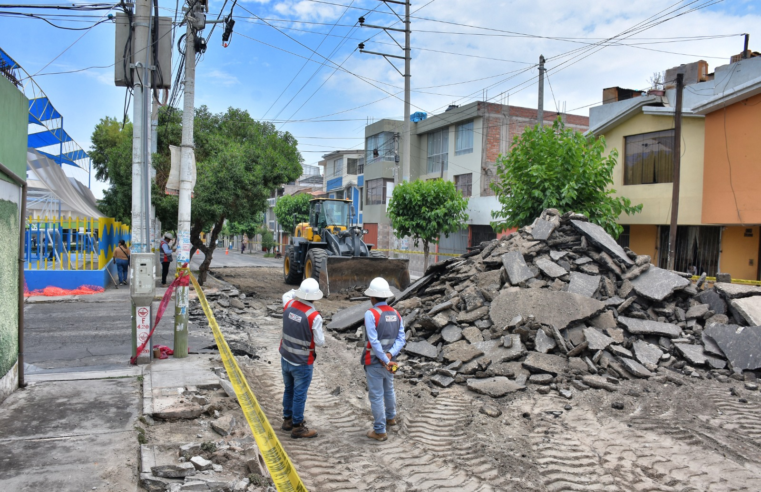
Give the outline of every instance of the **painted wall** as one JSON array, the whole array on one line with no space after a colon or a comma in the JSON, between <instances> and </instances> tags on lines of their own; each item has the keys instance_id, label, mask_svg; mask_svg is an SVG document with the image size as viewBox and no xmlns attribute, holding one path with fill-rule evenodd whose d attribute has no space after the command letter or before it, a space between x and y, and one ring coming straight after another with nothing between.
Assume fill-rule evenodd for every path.
<instances>
[{"instance_id":1,"label":"painted wall","mask_svg":"<svg viewBox=\"0 0 761 492\"><path fill-rule=\"evenodd\" d=\"M6 200L0 198L0 280L0 333L0 378L7 374L18 360L18 267L19 209L17 203Z\"/></svg>"},{"instance_id":2,"label":"painted wall","mask_svg":"<svg viewBox=\"0 0 761 492\"><path fill-rule=\"evenodd\" d=\"M720 272L730 273L733 279L758 280L759 226L753 227L732 226L723 228L722 234L720 264ZM745 234L747 229L751 230L752 236L746 238Z\"/></svg>"},{"instance_id":3,"label":"painted wall","mask_svg":"<svg viewBox=\"0 0 761 492\"><path fill-rule=\"evenodd\" d=\"M22 179L26 180L26 159L28 128L28 99L10 82L5 77L0 77L0 162ZM0 179L9 180L4 175L0 174Z\"/></svg>"},{"instance_id":4,"label":"painted wall","mask_svg":"<svg viewBox=\"0 0 761 492\"><path fill-rule=\"evenodd\" d=\"M630 225L630 234L629 245L630 249L639 255L649 255L653 263L657 263L657 248L658 225Z\"/></svg>"},{"instance_id":5,"label":"painted wall","mask_svg":"<svg viewBox=\"0 0 761 492\"><path fill-rule=\"evenodd\" d=\"M641 213L630 216L623 213L619 219L619 224L666 224L670 223L672 183L666 183L642 185L624 185L624 179L625 137L645 133L673 129L673 115L654 115L638 114L605 134L607 155L614 149L618 149L619 157L613 173L613 187L616 191L616 196L624 196L631 199L632 203L644 205ZM704 133L705 118L683 117L682 138L681 180L678 224L683 225L698 225L702 223L703 177L703 158L705 142Z\"/></svg>"},{"instance_id":6,"label":"painted wall","mask_svg":"<svg viewBox=\"0 0 761 492\"><path fill-rule=\"evenodd\" d=\"M702 221L708 224L761 224L761 203L758 199L758 191L761 187L761 98L760 94L707 115L705 121L705 154Z\"/></svg>"}]
</instances>

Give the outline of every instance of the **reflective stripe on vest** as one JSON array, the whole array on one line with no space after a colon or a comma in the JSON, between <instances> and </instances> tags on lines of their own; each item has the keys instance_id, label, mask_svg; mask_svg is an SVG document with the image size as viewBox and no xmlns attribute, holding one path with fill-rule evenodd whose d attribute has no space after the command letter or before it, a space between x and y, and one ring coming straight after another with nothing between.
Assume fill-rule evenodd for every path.
<instances>
[{"instance_id":1,"label":"reflective stripe on vest","mask_svg":"<svg viewBox=\"0 0 761 492\"><path fill-rule=\"evenodd\" d=\"M317 310L296 300L290 300L285 305L283 316L283 331L279 349L281 355L290 362L301 365L312 365L316 357L312 328L314 319L319 315Z\"/></svg>"},{"instance_id":2,"label":"reflective stripe on vest","mask_svg":"<svg viewBox=\"0 0 761 492\"><path fill-rule=\"evenodd\" d=\"M377 337L385 354L389 351L393 345L399 332L401 321L401 316L395 309L387 305L382 305L370 310L375 320ZM361 363L364 365L370 365L379 361L374 352L369 341L367 341L367 327L364 328L365 334L366 346L361 357Z\"/></svg>"}]
</instances>

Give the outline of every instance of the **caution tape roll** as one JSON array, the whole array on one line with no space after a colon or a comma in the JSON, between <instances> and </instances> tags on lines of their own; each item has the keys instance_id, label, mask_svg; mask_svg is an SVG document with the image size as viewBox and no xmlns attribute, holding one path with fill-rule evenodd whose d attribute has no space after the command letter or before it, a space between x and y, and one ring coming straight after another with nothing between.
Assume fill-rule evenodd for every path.
<instances>
[{"instance_id":1,"label":"caution tape roll","mask_svg":"<svg viewBox=\"0 0 761 492\"><path fill-rule=\"evenodd\" d=\"M387 252L391 252L403 254L425 254L421 251L408 250L390 249L374 249L374 251ZM462 254L441 253L429 252L429 256L441 256L456 257L460 257Z\"/></svg>"},{"instance_id":2,"label":"caution tape roll","mask_svg":"<svg viewBox=\"0 0 761 492\"><path fill-rule=\"evenodd\" d=\"M286 453L248 384L226 342L221 332L208 302L195 277L191 273L190 278L211 328L224 365L244 414L275 485L279 492L306 492L307 490Z\"/></svg>"}]
</instances>

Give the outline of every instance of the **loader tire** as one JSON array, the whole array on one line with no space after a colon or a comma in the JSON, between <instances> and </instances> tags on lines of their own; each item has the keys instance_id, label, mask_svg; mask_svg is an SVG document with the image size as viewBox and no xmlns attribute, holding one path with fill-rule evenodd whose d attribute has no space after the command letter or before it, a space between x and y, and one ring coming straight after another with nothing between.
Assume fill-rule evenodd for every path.
<instances>
[{"instance_id":1,"label":"loader tire","mask_svg":"<svg viewBox=\"0 0 761 492\"><path fill-rule=\"evenodd\" d=\"M320 273L325 266L328 254L324 249L314 248L307 253L304 271L304 280L311 277L319 282Z\"/></svg>"},{"instance_id":2,"label":"loader tire","mask_svg":"<svg viewBox=\"0 0 761 492\"><path fill-rule=\"evenodd\" d=\"M375 258L387 258L387 256L382 253L378 251L371 250L369 253L369 256Z\"/></svg>"},{"instance_id":3,"label":"loader tire","mask_svg":"<svg viewBox=\"0 0 761 492\"><path fill-rule=\"evenodd\" d=\"M295 267L297 263L295 256L295 249L291 246L287 246L284 261L283 273L284 275L284 280L286 284L299 285L301 278L301 276Z\"/></svg>"}]
</instances>

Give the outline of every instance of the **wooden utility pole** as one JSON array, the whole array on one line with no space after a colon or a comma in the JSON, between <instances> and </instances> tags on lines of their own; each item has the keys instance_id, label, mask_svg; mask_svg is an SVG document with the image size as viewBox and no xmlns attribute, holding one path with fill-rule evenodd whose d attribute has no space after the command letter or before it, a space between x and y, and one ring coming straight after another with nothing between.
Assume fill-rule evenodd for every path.
<instances>
[{"instance_id":1,"label":"wooden utility pole","mask_svg":"<svg viewBox=\"0 0 761 492\"><path fill-rule=\"evenodd\" d=\"M674 135L673 158L673 180L671 216L669 242L668 269L673 271L675 267L676 244L679 202L680 192L680 174L682 119L682 97L684 82L683 83L684 74L681 66L676 77L676 103L674 121L674 126L675 130Z\"/></svg>"},{"instance_id":2,"label":"wooden utility pole","mask_svg":"<svg viewBox=\"0 0 761 492\"><path fill-rule=\"evenodd\" d=\"M538 91L538 102L537 121L538 125L543 127L543 112L544 90L544 80L545 66L544 68L545 58L540 54L539 61L539 68Z\"/></svg>"}]
</instances>

